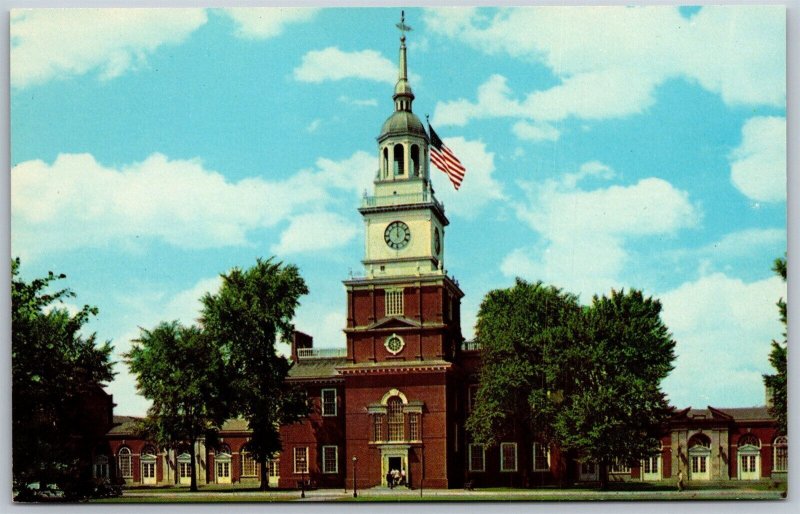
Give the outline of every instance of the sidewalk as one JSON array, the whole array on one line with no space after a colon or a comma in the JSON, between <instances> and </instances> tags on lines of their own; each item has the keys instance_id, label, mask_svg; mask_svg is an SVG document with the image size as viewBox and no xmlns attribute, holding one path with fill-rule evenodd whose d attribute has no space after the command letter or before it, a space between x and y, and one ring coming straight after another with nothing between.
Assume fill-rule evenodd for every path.
<instances>
[{"instance_id":1,"label":"sidewalk","mask_svg":"<svg viewBox=\"0 0 800 514\"><path fill-rule=\"evenodd\" d=\"M181 500L185 501L195 496L198 502L231 501L275 501L283 502L296 501L316 502L337 501L471 501L584 501L707 500L780 500L784 492L777 490L761 490L753 488L715 488L679 491L603 491L587 489L537 489L487 490L435 489L413 490L402 487L391 489L384 487L377 487L358 491L358 498L353 498L353 490L333 489L324 489L305 491L305 498L300 498L300 491L225 491L201 490L197 493L179 492L164 490L129 490L124 492L124 497L131 499L139 498L144 499L160 498L167 502Z\"/></svg>"}]
</instances>

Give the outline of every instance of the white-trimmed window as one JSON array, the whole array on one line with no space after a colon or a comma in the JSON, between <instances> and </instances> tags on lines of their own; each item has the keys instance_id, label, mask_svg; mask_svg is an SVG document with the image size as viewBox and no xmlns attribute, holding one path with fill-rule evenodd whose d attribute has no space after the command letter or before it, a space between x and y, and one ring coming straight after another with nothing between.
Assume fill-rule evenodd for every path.
<instances>
[{"instance_id":1,"label":"white-trimmed window","mask_svg":"<svg viewBox=\"0 0 800 514\"><path fill-rule=\"evenodd\" d=\"M383 441L382 427L383 428L383 414L374 414L373 417L373 427L372 425L373 433L373 441Z\"/></svg>"},{"instance_id":2,"label":"white-trimmed window","mask_svg":"<svg viewBox=\"0 0 800 514\"><path fill-rule=\"evenodd\" d=\"M774 462L773 471L780 472L786 472L788 469L788 440L786 436L781 436L776 438L773 444Z\"/></svg>"},{"instance_id":3,"label":"white-trimmed window","mask_svg":"<svg viewBox=\"0 0 800 514\"><path fill-rule=\"evenodd\" d=\"M385 289L385 312L386 316L394 316L403 315L404 311L403 306L403 289Z\"/></svg>"},{"instance_id":4,"label":"white-trimmed window","mask_svg":"<svg viewBox=\"0 0 800 514\"><path fill-rule=\"evenodd\" d=\"M691 458L692 468L692 473L707 473L707 456L694 456Z\"/></svg>"},{"instance_id":5,"label":"white-trimmed window","mask_svg":"<svg viewBox=\"0 0 800 514\"><path fill-rule=\"evenodd\" d=\"M500 469L501 472L513 472L517 471L517 443L500 443L500 458L501 456Z\"/></svg>"},{"instance_id":6,"label":"white-trimmed window","mask_svg":"<svg viewBox=\"0 0 800 514\"><path fill-rule=\"evenodd\" d=\"M469 471L474 472L481 472L485 471L485 450L482 444L470 444L468 448L469 454Z\"/></svg>"},{"instance_id":7,"label":"white-trimmed window","mask_svg":"<svg viewBox=\"0 0 800 514\"><path fill-rule=\"evenodd\" d=\"M535 441L532 446L532 451L533 471L550 471L550 454L548 446Z\"/></svg>"},{"instance_id":8,"label":"white-trimmed window","mask_svg":"<svg viewBox=\"0 0 800 514\"><path fill-rule=\"evenodd\" d=\"M109 458L104 455L99 455L95 457L93 467L93 473L95 478L109 478Z\"/></svg>"},{"instance_id":9,"label":"white-trimmed window","mask_svg":"<svg viewBox=\"0 0 800 514\"><path fill-rule=\"evenodd\" d=\"M308 447L294 447L294 474L303 474L308 473Z\"/></svg>"},{"instance_id":10,"label":"white-trimmed window","mask_svg":"<svg viewBox=\"0 0 800 514\"><path fill-rule=\"evenodd\" d=\"M409 413L409 436L410 440L415 441L420 440L419 421L419 413Z\"/></svg>"},{"instance_id":11,"label":"white-trimmed window","mask_svg":"<svg viewBox=\"0 0 800 514\"><path fill-rule=\"evenodd\" d=\"M614 458L610 464L609 469L609 473L620 474L630 474L630 467L624 460L619 458Z\"/></svg>"},{"instance_id":12,"label":"white-trimmed window","mask_svg":"<svg viewBox=\"0 0 800 514\"><path fill-rule=\"evenodd\" d=\"M321 389L322 416L337 416L337 392L335 388L325 389Z\"/></svg>"},{"instance_id":13,"label":"white-trimmed window","mask_svg":"<svg viewBox=\"0 0 800 514\"><path fill-rule=\"evenodd\" d=\"M133 476L132 471L132 457L131 450L127 447L121 447L118 453L118 464L121 477L126 478L130 478Z\"/></svg>"},{"instance_id":14,"label":"white-trimmed window","mask_svg":"<svg viewBox=\"0 0 800 514\"><path fill-rule=\"evenodd\" d=\"M322 446L322 463L323 473L338 473L338 446Z\"/></svg>"},{"instance_id":15,"label":"white-trimmed window","mask_svg":"<svg viewBox=\"0 0 800 514\"><path fill-rule=\"evenodd\" d=\"M245 447L241 450L240 454L241 460L242 476L257 476L258 472L258 464L252 453Z\"/></svg>"},{"instance_id":16,"label":"white-trimmed window","mask_svg":"<svg viewBox=\"0 0 800 514\"><path fill-rule=\"evenodd\" d=\"M389 441L400 441L404 440L404 425L403 402L399 397L395 396L387 400L388 430L388 437Z\"/></svg>"}]
</instances>

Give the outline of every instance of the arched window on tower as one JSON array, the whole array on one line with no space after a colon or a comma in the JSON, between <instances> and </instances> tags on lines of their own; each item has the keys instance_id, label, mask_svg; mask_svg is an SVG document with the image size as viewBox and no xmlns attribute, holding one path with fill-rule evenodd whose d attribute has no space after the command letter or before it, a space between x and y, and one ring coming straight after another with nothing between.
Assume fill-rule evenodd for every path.
<instances>
[{"instance_id":1,"label":"arched window on tower","mask_svg":"<svg viewBox=\"0 0 800 514\"><path fill-rule=\"evenodd\" d=\"M400 441L404 440L404 425L403 402L398 396L394 396L387 401L387 420L389 441Z\"/></svg>"},{"instance_id":2,"label":"arched window on tower","mask_svg":"<svg viewBox=\"0 0 800 514\"><path fill-rule=\"evenodd\" d=\"M384 179L388 178L389 172L389 151L387 147L384 147L383 151L382 160L381 170L382 176Z\"/></svg>"},{"instance_id":3,"label":"arched window on tower","mask_svg":"<svg viewBox=\"0 0 800 514\"><path fill-rule=\"evenodd\" d=\"M394 154L393 159L393 171L394 175L404 175L404 149L402 144L396 144L393 151Z\"/></svg>"},{"instance_id":4,"label":"arched window on tower","mask_svg":"<svg viewBox=\"0 0 800 514\"><path fill-rule=\"evenodd\" d=\"M420 150L418 145L412 145L411 149L411 153L412 169L413 176L418 177L420 176L421 169Z\"/></svg>"}]
</instances>

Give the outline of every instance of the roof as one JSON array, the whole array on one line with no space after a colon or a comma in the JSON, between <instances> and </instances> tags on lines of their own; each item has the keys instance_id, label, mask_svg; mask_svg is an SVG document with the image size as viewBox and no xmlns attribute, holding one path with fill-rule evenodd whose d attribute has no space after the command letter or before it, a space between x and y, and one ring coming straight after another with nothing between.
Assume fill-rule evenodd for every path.
<instances>
[{"instance_id":1,"label":"roof","mask_svg":"<svg viewBox=\"0 0 800 514\"><path fill-rule=\"evenodd\" d=\"M673 419L691 419L695 420L699 419L743 421L748 420L770 420L775 419L770 414L768 408L765 406L742 408L716 408L711 405L703 409L695 409L691 407L676 411L673 416Z\"/></svg>"},{"instance_id":2,"label":"roof","mask_svg":"<svg viewBox=\"0 0 800 514\"><path fill-rule=\"evenodd\" d=\"M419 118L413 112L405 111L395 111L384 123L380 133L379 140L392 135L399 135L410 134L419 136L427 140L427 134L423 125Z\"/></svg>"},{"instance_id":3,"label":"roof","mask_svg":"<svg viewBox=\"0 0 800 514\"><path fill-rule=\"evenodd\" d=\"M144 418L131 416L113 415L113 427L108 432L108 434L133 434L137 423Z\"/></svg>"},{"instance_id":4,"label":"roof","mask_svg":"<svg viewBox=\"0 0 800 514\"><path fill-rule=\"evenodd\" d=\"M295 362L289 371L288 375L290 379L333 378L341 376L335 368L346 363L348 359L341 357L335 358L315 358L301 359Z\"/></svg>"}]
</instances>

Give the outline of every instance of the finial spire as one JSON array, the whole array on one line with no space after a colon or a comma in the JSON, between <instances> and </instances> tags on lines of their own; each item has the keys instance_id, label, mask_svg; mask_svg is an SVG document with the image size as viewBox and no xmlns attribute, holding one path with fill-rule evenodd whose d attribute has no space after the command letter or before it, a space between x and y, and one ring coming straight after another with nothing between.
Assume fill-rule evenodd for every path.
<instances>
[{"instance_id":1,"label":"finial spire","mask_svg":"<svg viewBox=\"0 0 800 514\"><path fill-rule=\"evenodd\" d=\"M405 24L404 11L401 11L401 20L396 26L401 32L401 42L405 42L405 32L411 31L412 29L411 27Z\"/></svg>"},{"instance_id":2,"label":"finial spire","mask_svg":"<svg viewBox=\"0 0 800 514\"><path fill-rule=\"evenodd\" d=\"M399 73L394 96L396 111L411 111L411 106L414 96L408 81L406 50L406 32L412 31L411 27L405 24L405 20L404 11L401 11L401 21L395 25L401 31L400 46Z\"/></svg>"}]
</instances>

